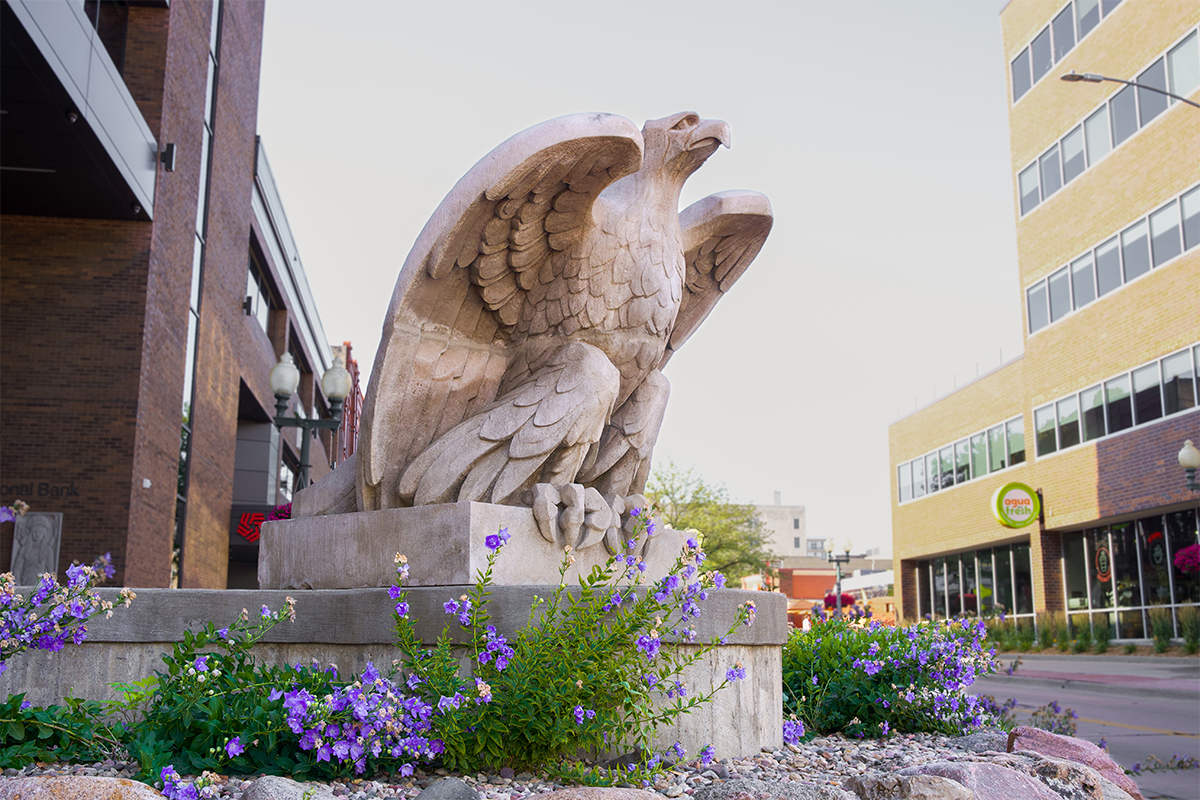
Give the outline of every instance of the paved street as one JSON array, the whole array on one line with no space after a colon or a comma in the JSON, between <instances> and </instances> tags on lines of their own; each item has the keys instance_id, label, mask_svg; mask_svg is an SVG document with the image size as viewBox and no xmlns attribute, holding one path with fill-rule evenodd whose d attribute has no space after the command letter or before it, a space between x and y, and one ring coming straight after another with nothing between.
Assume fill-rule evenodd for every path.
<instances>
[{"instance_id":1,"label":"paved street","mask_svg":"<svg viewBox=\"0 0 1200 800\"><path fill-rule=\"evenodd\" d=\"M1066 657L1026 655L1014 676L997 675L976 682L976 693L993 695L1000 703L1009 698L1017 699L1017 719L1024 724L1035 709L1053 701L1078 713L1076 736L1097 743L1103 738L1113 759L1126 768L1137 762L1144 765L1150 753L1165 761L1175 754L1200 758L1200 658ZM1200 769L1139 774L1134 778L1147 799L1200 800ZM1016 658L1016 654L1004 654L1001 658L1006 667Z\"/></svg>"}]
</instances>

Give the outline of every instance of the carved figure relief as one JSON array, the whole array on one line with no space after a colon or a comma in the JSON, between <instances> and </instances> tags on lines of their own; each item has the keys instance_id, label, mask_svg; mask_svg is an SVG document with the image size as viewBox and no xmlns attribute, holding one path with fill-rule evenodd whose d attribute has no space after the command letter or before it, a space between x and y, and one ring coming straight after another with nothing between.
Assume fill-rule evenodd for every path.
<instances>
[{"instance_id":1,"label":"carved figure relief","mask_svg":"<svg viewBox=\"0 0 1200 800\"><path fill-rule=\"evenodd\" d=\"M403 266L392 298L366 398L356 465L345 464L325 479L323 513L469 501L531 506L545 539L579 548L602 541L615 553L631 508L645 504L644 489L669 392L662 369L757 255L772 225L770 204L762 194L742 190L714 194L678 212L683 183L721 146L731 144L728 124L686 112L647 122L641 132L626 118L604 114L571 115L538 125L512 137L475 165L448 194L423 230Z\"/></svg>"},{"instance_id":2,"label":"carved figure relief","mask_svg":"<svg viewBox=\"0 0 1200 800\"><path fill-rule=\"evenodd\" d=\"M11 567L11 571L18 586L28 586L37 584L45 573L57 574L61 539L62 514L57 512L27 512L15 519Z\"/></svg>"}]
</instances>

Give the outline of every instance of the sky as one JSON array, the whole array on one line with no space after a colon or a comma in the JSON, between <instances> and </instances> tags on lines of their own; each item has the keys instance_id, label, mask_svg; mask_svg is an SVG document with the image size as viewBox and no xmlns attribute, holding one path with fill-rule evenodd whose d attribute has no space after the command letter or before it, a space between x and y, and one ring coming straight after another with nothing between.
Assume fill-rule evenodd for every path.
<instances>
[{"instance_id":1,"label":"sky","mask_svg":"<svg viewBox=\"0 0 1200 800\"><path fill-rule=\"evenodd\" d=\"M337 3L273 0L266 4L258 125L326 332L333 344L351 340L361 369L369 373L398 272L415 238L443 197L476 161L518 131L566 113L600 111L623 115L638 124L684 110L730 123L733 147L715 153L685 186L680 208L717 191L748 188L768 195L774 211L774 229L756 260L666 368L672 396L655 452L655 465L670 461L727 490L733 502L805 505L808 536L891 550L888 424L1019 354L1022 343L1000 0L761 2L413 2L358 0Z\"/></svg>"}]
</instances>

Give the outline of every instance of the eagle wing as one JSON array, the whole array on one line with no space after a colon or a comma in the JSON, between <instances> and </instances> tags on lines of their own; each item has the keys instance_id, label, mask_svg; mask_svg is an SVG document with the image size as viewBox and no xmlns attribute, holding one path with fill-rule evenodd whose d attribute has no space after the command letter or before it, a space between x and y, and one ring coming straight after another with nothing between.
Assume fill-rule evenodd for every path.
<instances>
[{"instance_id":1,"label":"eagle wing","mask_svg":"<svg viewBox=\"0 0 1200 800\"><path fill-rule=\"evenodd\" d=\"M478 162L446 196L418 237L401 270L385 322L365 400L357 461L357 508L371 510L405 505L398 492L399 475L431 442L494 401L510 360L509 343L534 284L555 280L552 255L572 248L592 222L592 204L607 185L640 169L644 142L636 125L622 117L605 114L578 114L555 119L516 134Z\"/></svg>"},{"instance_id":2,"label":"eagle wing","mask_svg":"<svg viewBox=\"0 0 1200 800\"><path fill-rule=\"evenodd\" d=\"M754 260L769 234L773 220L771 206L766 196L756 192L735 190L713 194L691 205L680 214L685 264L685 275L683 296L668 345L659 365L660 370L704 320L718 301Z\"/></svg>"}]
</instances>

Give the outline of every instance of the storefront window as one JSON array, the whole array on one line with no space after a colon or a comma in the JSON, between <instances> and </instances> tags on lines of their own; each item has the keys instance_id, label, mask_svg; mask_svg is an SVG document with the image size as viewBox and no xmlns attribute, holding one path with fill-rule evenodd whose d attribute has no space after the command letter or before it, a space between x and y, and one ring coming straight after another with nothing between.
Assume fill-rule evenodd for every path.
<instances>
[{"instance_id":1,"label":"storefront window","mask_svg":"<svg viewBox=\"0 0 1200 800\"><path fill-rule=\"evenodd\" d=\"M1127 639L1136 639L1145 638L1143 619L1143 613L1140 609L1131 611L1122 611L1118 612L1119 621L1118 638Z\"/></svg>"},{"instance_id":2,"label":"storefront window","mask_svg":"<svg viewBox=\"0 0 1200 800\"><path fill-rule=\"evenodd\" d=\"M1029 544L1013 544L1012 552L1014 579L1015 611L1019 614L1031 614L1034 610L1033 606L1031 556Z\"/></svg>"},{"instance_id":3,"label":"storefront window","mask_svg":"<svg viewBox=\"0 0 1200 800\"><path fill-rule=\"evenodd\" d=\"M1188 603L1200 603L1200 573L1185 574L1173 564L1176 553L1184 548L1200 542L1200 535L1197 531L1197 516L1195 510L1190 509L1165 515L1169 549L1169 556L1172 561L1172 576L1174 584L1175 602L1179 604Z\"/></svg>"},{"instance_id":4,"label":"storefront window","mask_svg":"<svg viewBox=\"0 0 1200 800\"><path fill-rule=\"evenodd\" d=\"M981 613L985 615L996 613L995 602L995 583L993 575L992 550L980 550L978 554L978 579L979 589L978 594Z\"/></svg>"},{"instance_id":5,"label":"storefront window","mask_svg":"<svg viewBox=\"0 0 1200 800\"><path fill-rule=\"evenodd\" d=\"M1067 609L1071 612L1089 609L1087 578L1087 560L1083 532L1063 534L1062 543Z\"/></svg>"},{"instance_id":6,"label":"storefront window","mask_svg":"<svg viewBox=\"0 0 1200 800\"><path fill-rule=\"evenodd\" d=\"M1090 561L1088 568L1091 604L1093 608L1103 609L1113 607L1113 585L1112 556L1106 527L1087 531L1088 550Z\"/></svg>"},{"instance_id":7,"label":"storefront window","mask_svg":"<svg viewBox=\"0 0 1200 800\"><path fill-rule=\"evenodd\" d=\"M1137 553L1137 541L1134 523L1130 522L1111 526L1111 539L1114 570L1114 579L1117 593L1116 601L1117 607L1134 607L1142 605L1141 584Z\"/></svg>"},{"instance_id":8,"label":"storefront window","mask_svg":"<svg viewBox=\"0 0 1200 800\"><path fill-rule=\"evenodd\" d=\"M961 580L958 555L946 558L948 605L947 614L948 618L962 614L961 597Z\"/></svg>"},{"instance_id":9,"label":"storefront window","mask_svg":"<svg viewBox=\"0 0 1200 800\"><path fill-rule=\"evenodd\" d=\"M932 589L933 611L935 618L946 618L946 606L945 595L946 583L944 573L945 559L939 558L932 561Z\"/></svg>"},{"instance_id":10,"label":"storefront window","mask_svg":"<svg viewBox=\"0 0 1200 800\"><path fill-rule=\"evenodd\" d=\"M1138 520L1138 533L1142 572L1143 601L1145 605L1162 605L1171 603L1170 574L1170 563L1162 516L1155 516Z\"/></svg>"},{"instance_id":11,"label":"storefront window","mask_svg":"<svg viewBox=\"0 0 1200 800\"><path fill-rule=\"evenodd\" d=\"M976 580L976 573L975 552L968 552L961 555L963 592L962 597L963 612L969 616L975 616L979 615L978 598L978 588Z\"/></svg>"},{"instance_id":12,"label":"storefront window","mask_svg":"<svg viewBox=\"0 0 1200 800\"><path fill-rule=\"evenodd\" d=\"M996 576L996 603L998 612L1015 613L1013 598L1013 591L1011 561L1011 550L1009 546L994 548Z\"/></svg>"}]
</instances>

